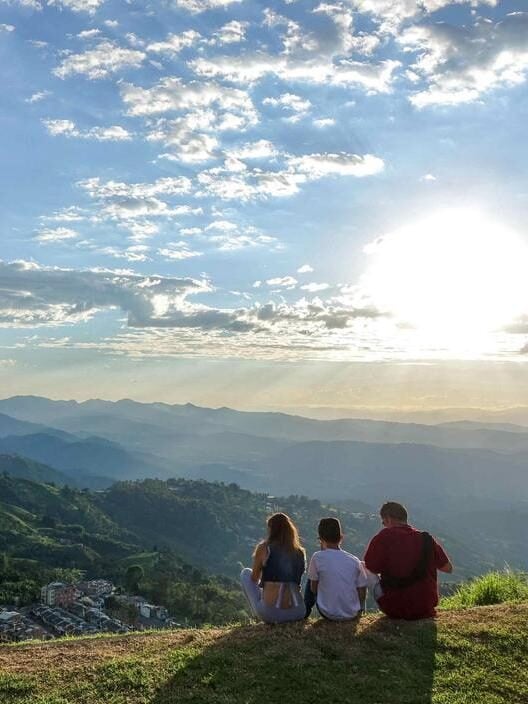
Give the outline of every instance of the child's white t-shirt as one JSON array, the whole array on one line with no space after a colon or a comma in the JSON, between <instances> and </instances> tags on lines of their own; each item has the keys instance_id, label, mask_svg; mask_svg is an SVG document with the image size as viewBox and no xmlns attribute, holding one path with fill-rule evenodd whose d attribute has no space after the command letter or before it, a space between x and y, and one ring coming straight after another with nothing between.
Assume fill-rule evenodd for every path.
<instances>
[{"instance_id":1,"label":"child's white t-shirt","mask_svg":"<svg viewBox=\"0 0 528 704\"><path fill-rule=\"evenodd\" d=\"M362 562L355 556L341 549L326 549L314 553L310 561L307 575L310 580L318 581L317 596L317 606L322 614L333 620L344 620L356 617L361 608L357 588L367 586L367 576Z\"/></svg>"}]
</instances>

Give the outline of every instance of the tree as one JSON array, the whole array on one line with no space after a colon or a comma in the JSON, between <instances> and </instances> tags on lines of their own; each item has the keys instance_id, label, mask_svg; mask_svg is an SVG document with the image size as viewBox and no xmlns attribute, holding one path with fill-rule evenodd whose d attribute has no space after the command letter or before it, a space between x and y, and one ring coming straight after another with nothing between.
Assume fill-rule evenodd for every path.
<instances>
[{"instance_id":1,"label":"tree","mask_svg":"<svg viewBox=\"0 0 528 704\"><path fill-rule=\"evenodd\" d=\"M128 593L139 593L139 582L143 579L144 575L144 569L139 565L135 564L129 566L126 571L125 576L125 582L127 589Z\"/></svg>"}]
</instances>

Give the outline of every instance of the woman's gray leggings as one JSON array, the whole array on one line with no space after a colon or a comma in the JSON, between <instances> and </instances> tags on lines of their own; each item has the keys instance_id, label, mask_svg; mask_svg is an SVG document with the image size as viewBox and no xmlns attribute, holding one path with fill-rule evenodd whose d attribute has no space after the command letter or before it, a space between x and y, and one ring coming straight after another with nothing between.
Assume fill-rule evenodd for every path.
<instances>
[{"instance_id":1,"label":"woman's gray leggings","mask_svg":"<svg viewBox=\"0 0 528 704\"><path fill-rule=\"evenodd\" d=\"M244 568L240 575L242 589L248 601L254 617L268 623L283 623L291 621L296 621L304 619L306 611L305 606L296 586L292 584L290 588L294 605L288 608L281 608L276 605L269 605L264 602L262 596L262 588L252 580L252 570L249 568ZM282 597L282 590L281 591L278 600L279 604Z\"/></svg>"}]
</instances>

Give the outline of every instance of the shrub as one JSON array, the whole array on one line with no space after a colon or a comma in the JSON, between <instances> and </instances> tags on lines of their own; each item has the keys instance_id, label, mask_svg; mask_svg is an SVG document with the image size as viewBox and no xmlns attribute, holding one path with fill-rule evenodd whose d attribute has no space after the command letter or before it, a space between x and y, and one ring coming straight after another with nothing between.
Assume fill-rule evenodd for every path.
<instances>
[{"instance_id":1,"label":"shrub","mask_svg":"<svg viewBox=\"0 0 528 704\"><path fill-rule=\"evenodd\" d=\"M528 580L525 574L509 571L502 572L492 572L476 578L459 586L457 590L452 596L442 599L440 606L447 609L462 608L498 604L506 602L513 602L528 601Z\"/></svg>"}]
</instances>

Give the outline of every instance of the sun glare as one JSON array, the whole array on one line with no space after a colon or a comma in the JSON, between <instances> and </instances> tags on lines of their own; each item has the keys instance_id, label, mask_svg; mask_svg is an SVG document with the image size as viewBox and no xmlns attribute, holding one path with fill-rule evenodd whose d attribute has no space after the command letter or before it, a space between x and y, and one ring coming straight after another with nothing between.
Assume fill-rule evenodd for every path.
<instances>
[{"instance_id":1,"label":"sun glare","mask_svg":"<svg viewBox=\"0 0 528 704\"><path fill-rule=\"evenodd\" d=\"M399 323L411 326L430 343L441 341L447 347L457 347L476 337L498 330L521 314L527 299L528 246L516 233L473 210L453 210L441 211L423 220L401 228L366 247L365 251L369 256L369 264L360 284L377 306L392 313Z\"/></svg>"}]
</instances>

